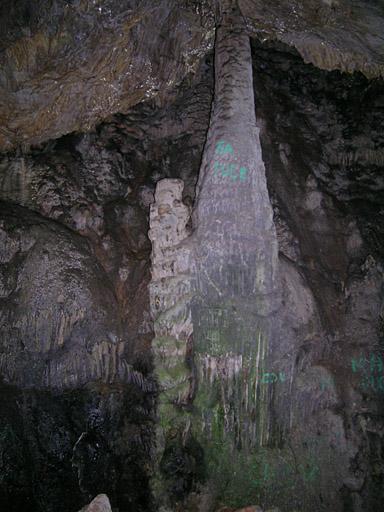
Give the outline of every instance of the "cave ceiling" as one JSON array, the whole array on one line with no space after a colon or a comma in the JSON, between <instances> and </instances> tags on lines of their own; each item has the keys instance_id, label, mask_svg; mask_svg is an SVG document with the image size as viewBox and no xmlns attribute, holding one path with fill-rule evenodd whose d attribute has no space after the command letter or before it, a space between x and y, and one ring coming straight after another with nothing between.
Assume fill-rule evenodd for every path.
<instances>
[{"instance_id":1,"label":"cave ceiling","mask_svg":"<svg viewBox=\"0 0 384 512\"><path fill-rule=\"evenodd\" d=\"M17 0L3 0L0 7L0 151L22 149L76 131L88 131L112 114L127 112L133 105L155 98L160 107L165 102L168 94L175 93L183 80L194 75L202 58L213 49L215 2L211 0L129 0L122 2L111 0ZM251 36L262 41L280 41L296 49L305 61L325 70L339 70L351 73L360 72L370 79L384 76L384 6L381 1L331 0L239 0L239 5Z\"/></svg>"}]
</instances>

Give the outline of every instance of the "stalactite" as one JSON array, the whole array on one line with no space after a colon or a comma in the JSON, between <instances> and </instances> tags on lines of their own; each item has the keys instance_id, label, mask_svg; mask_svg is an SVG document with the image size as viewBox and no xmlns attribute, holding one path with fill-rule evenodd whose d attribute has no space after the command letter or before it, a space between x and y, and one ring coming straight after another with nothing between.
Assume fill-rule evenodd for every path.
<instances>
[{"instance_id":1,"label":"stalactite","mask_svg":"<svg viewBox=\"0 0 384 512\"><path fill-rule=\"evenodd\" d=\"M228 388L238 386L237 394L231 407L237 426L231 425L227 433L238 430L243 444L263 444L267 441L268 408L267 387L255 382L255 394L250 394L239 384L244 378L244 372L254 372L256 380L266 370L271 331L271 315L278 307L276 276L277 260L277 242L266 182L258 129L256 125L250 43L235 3L229 2L221 9L221 18L216 37L215 76L215 94L212 115L199 178L197 199L193 217L195 229L196 290L193 309L195 352L227 360L227 370L221 373L220 380L226 380ZM231 375L230 362L241 355L243 361L235 379ZM253 417L256 409L258 427L252 440L253 422L246 411L252 411ZM211 343L208 333L214 329L217 341ZM246 396L251 401L244 410L241 405ZM201 391L206 384L203 380L199 385Z\"/></svg>"}]
</instances>

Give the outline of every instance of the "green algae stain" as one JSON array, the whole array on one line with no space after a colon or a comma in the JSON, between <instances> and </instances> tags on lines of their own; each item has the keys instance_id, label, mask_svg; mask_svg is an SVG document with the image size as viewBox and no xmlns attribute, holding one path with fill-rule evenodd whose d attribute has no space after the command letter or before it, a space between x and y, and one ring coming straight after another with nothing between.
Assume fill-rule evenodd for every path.
<instances>
[{"instance_id":1,"label":"green algae stain","mask_svg":"<svg viewBox=\"0 0 384 512\"><path fill-rule=\"evenodd\" d=\"M283 450L262 448L250 451L240 450L233 447L221 434L222 430L218 424L210 443L206 448L206 455L208 472L215 484L217 494L220 498L220 502L230 507L239 508L247 506L251 503L259 503L264 501L276 502L277 496L280 500L289 499L293 492L299 495L306 489L310 491L320 477L320 468L309 452L298 466L288 448Z\"/></svg>"}]
</instances>

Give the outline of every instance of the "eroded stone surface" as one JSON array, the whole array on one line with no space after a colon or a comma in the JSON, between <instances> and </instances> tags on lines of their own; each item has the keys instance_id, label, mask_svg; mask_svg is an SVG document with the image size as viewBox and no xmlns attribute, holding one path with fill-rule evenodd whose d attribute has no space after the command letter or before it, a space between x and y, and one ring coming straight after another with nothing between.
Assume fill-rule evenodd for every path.
<instances>
[{"instance_id":1,"label":"eroded stone surface","mask_svg":"<svg viewBox=\"0 0 384 512\"><path fill-rule=\"evenodd\" d=\"M2 127L0 134L0 149L7 150L17 147L23 148L77 130L88 130L111 114L125 112L134 105L154 97L162 103L166 91L175 90L183 78L195 72L201 58L213 49L214 37L214 16L217 4L211 0L184 0L176 4L169 0L120 3L113 0L103 1L87 0L68 2L63 0L35 1L32 9L26 0L15 3L11 0L2 2L0 35L2 72L0 76L1 97L0 112ZM383 76L383 43L381 32L384 15L381 1L334 0L278 1L240 0L239 5L246 22L249 33L261 39L282 41L296 48L306 61L327 70L360 71L369 77Z\"/></svg>"},{"instance_id":2,"label":"eroded stone surface","mask_svg":"<svg viewBox=\"0 0 384 512\"><path fill-rule=\"evenodd\" d=\"M11 364L3 366L3 375L11 384L2 384L0 396L0 451L1 455L0 508L17 512L28 508L43 512L76 510L101 492L107 492L113 506L122 510L148 510L150 503L148 481L153 451L154 412L156 385L149 373L151 369L150 343L153 335L153 323L150 316L148 291L150 244L147 234L149 213L156 182L162 177L181 176L185 183L184 198L191 203L208 118L211 86L211 62L208 58L199 69L197 82L183 82L181 96L170 96L164 109L159 109L155 102L139 106L127 116L116 116L89 135L74 134L21 155L1 155L0 188L2 222L0 252L0 281L1 311L7 316L7 323L1 322L3 354ZM44 382L44 368L56 367L59 362L61 367ZM122 366L130 368L126 376L113 370ZM21 307L17 293L23 291Z\"/></svg>"},{"instance_id":3,"label":"eroded stone surface","mask_svg":"<svg viewBox=\"0 0 384 512\"><path fill-rule=\"evenodd\" d=\"M193 261L190 248L184 243L190 234L187 225L190 219L191 210L182 202L183 181L179 180L166 179L158 182L155 195L155 202L151 205L149 238L152 242L152 277L150 285L151 310L154 320L155 340L153 345L154 349L157 369L162 373L158 376L164 402L177 406L188 403L190 390L190 370L187 366L188 350L188 341L193 333L190 305L192 294Z\"/></svg>"},{"instance_id":4,"label":"eroded stone surface","mask_svg":"<svg viewBox=\"0 0 384 512\"><path fill-rule=\"evenodd\" d=\"M157 96L161 97L190 73L195 71L201 57L212 48L213 34L212 14L206 9L206 2L184 2L176 4L169 0L120 3L113 0L107 2L86 0L71 2L55 0L51 2L35 2L32 9L26 1L13 6L13 2L2 3L1 73L0 82L1 92L0 115L3 127L0 136L0 147L4 149L38 143L77 130L87 130L111 114L124 111L142 101Z\"/></svg>"},{"instance_id":5,"label":"eroded stone surface","mask_svg":"<svg viewBox=\"0 0 384 512\"><path fill-rule=\"evenodd\" d=\"M207 480L218 468L214 477L221 487L220 496L229 503L253 503L261 496L266 508L276 503L284 510L317 510L324 506L341 510L347 505L358 511L366 506L379 510L376 482L370 485L363 475L368 471L370 453L382 442L375 416L379 404L383 357L380 348L380 325L382 269L379 260L369 255L369 236L363 235L354 219L358 211L349 196L355 183L327 173L341 144L334 134L341 129L334 116L344 111L329 96L328 85L318 76L321 92L315 99L306 88L299 93L302 78L297 59L285 46L278 46L272 57L270 45L254 45L255 91L270 193L274 205L280 254L278 268L282 307L276 302L275 332L268 348L256 338L254 346L260 348L257 357L265 363L256 366L241 353L235 354L239 337L234 327L240 319L223 307L224 294L220 271L213 280L208 270L216 265L208 260L211 254L219 269L221 258L231 246L231 213L219 208L222 193L229 206L236 195L229 187L238 185L246 173L235 165L237 155L233 142L224 138L211 146L209 136L204 161L213 161L212 176L223 180L210 189L210 177L201 172L194 220L197 232L205 235L197 253L207 257L199 260L196 296L206 286L217 302L213 312L198 311L194 317L194 341L200 340L195 360L199 373L199 384L195 404L199 411L208 411L202 422L204 436L218 448L210 453L206 450ZM253 403L253 392L256 403L264 405L255 416L266 421L268 435L264 439L258 422L253 434L255 439L262 437L263 448L245 454L231 449L224 435L215 439L214 425L234 435L239 447L246 445L243 434L252 424L236 426L239 417L247 417L247 405L238 415L237 404ZM361 148L368 143L365 127L375 120L378 113L373 99L371 107L372 117L354 128L353 141ZM231 94L235 98L239 90L225 89L223 80L221 84L228 97L222 116L222 135L240 110L231 109ZM245 272L236 280L234 268L230 279L223 280L233 297L245 290L246 297L250 293ZM298 111L298 118L288 125L284 109L291 99L295 105L291 115ZM366 150L362 149L338 165L356 165ZM347 215L327 192L351 202ZM378 122L379 132L373 132L376 157L380 150L382 127ZM374 224L367 214L368 209L361 207L360 225ZM273 73L282 73L281 83L288 82L287 88L271 83ZM380 184L376 194L368 182L372 200L381 205ZM346 99L350 79L358 89L359 78L347 79L343 91ZM210 322L211 330L199 332L198 322ZM311 118L315 128L303 125L300 115ZM321 152L317 137L325 141L329 154ZM203 213L199 213L200 201L210 205ZM174 475L181 481L187 475L174 469ZM211 389L199 400L205 382ZM361 419L361 406L369 418L367 423ZM223 413L215 409L215 403L224 403ZM326 134L323 125L325 121L334 132ZM240 233L243 226L234 219L233 224ZM372 434L361 434L369 423ZM236 206L241 211L246 192ZM371 237L376 251L380 246L376 238ZM247 372L244 387L239 376ZM372 156L371 165L377 165L378 159ZM224 340L222 334L227 328L228 340ZM292 132L291 126L298 126L297 134ZM212 227L211 219L218 221L218 226ZM199 359L201 347L207 353ZM175 436L174 445L183 441ZM354 292L345 292L350 284ZM377 185L378 174L372 171ZM226 227L224 239L221 223ZM300 82L295 86L290 77ZM304 103L300 96L308 94ZM342 135L349 139L347 129Z\"/></svg>"},{"instance_id":6,"label":"eroded stone surface","mask_svg":"<svg viewBox=\"0 0 384 512\"><path fill-rule=\"evenodd\" d=\"M90 504L85 507L82 508L80 512L112 512L111 506L108 497L104 494L100 494L94 498Z\"/></svg>"},{"instance_id":7,"label":"eroded stone surface","mask_svg":"<svg viewBox=\"0 0 384 512\"><path fill-rule=\"evenodd\" d=\"M374 210L381 215L382 188L374 162L358 163L367 146L381 150L383 126L377 119L381 112L376 106L378 96L368 96L363 92L370 82L362 77L317 72L316 79L311 73L315 68L306 66L285 47L272 55L266 47L255 45L255 91L269 188L278 218L284 210L285 227L278 229L280 251L285 255L280 269L288 285L284 306L287 317L283 323L294 326L296 343L283 342L285 354L295 353L295 360L291 360L291 380L276 390L282 401L276 409L289 411L290 445L299 465L298 475L301 482L301 497L291 507L300 509L308 494L315 488L322 489L321 496L330 496L329 508L346 506L357 510L366 508L380 510L378 491L372 491L380 479L366 477L372 445L380 444L377 411L382 398L379 388L382 334L380 326L380 311L382 307L382 266L380 226L368 213ZM335 163L344 161L344 154L349 152L350 144L359 149L350 163ZM367 417L373 433L364 435L360 416ZM355 94L366 99L352 112L348 105L357 105L351 97ZM354 200L355 194L363 194L362 189L369 190L363 202ZM294 486L294 472L287 470L287 478ZM375 178L375 182L369 178L360 181L361 171ZM311 119L306 128L301 124L303 119ZM371 200L377 205L371 209ZM297 126L295 131L286 128ZM285 366L281 359L279 367Z\"/></svg>"},{"instance_id":8,"label":"eroded stone surface","mask_svg":"<svg viewBox=\"0 0 384 512\"><path fill-rule=\"evenodd\" d=\"M380 6L367 2L363 13L354 1L348 14L345 2L267 3L259 15L250 2L243 2L249 30L271 40L262 44L253 42L255 98L269 193L272 201L280 255L278 267L283 285L283 308L279 317L284 329L275 353L279 356L252 379L265 394L275 415L268 435L275 448L263 452L249 464L220 445L211 460L222 477L222 497L235 508L259 502L264 509L278 504L282 511L327 509L381 512L383 483L382 378L383 307L382 302L382 208L382 82L358 74L326 73L305 64L292 48L272 43L274 37L306 42L301 54L321 67L351 69L358 64L368 76L379 71L375 54L382 42L372 38L374 25L380 21ZM179 87L108 119L89 135L75 134L19 153L2 156L0 167L1 199L27 207L28 211L18 210L15 228L0 231L1 260L0 295L5 312L24 280L14 279L24 263L18 257L37 253L28 278L27 292L48 311L47 318L34 325L31 308L22 314L32 322L21 326L17 316L10 317L13 326L0 324L18 345L10 347L18 361L26 356L15 329L22 328L21 341L29 348L35 341L26 334L38 327L38 341L43 347L50 332L57 352L43 352L47 358L67 357L80 383L82 367L94 356L82 350L87 331L96 337L110 330L113 336L105 341L107 350L95 354L101 362L115 344L117 316L125 342L123 357L131 366L131 382L110 382L103 369L102 378L84 388L58 393L52 389L24 390L3 384L0 395L1 509L20 511L28 506L39 511L75 510L106 489L114 507L148 509L147 462L152 449L153 381L147 377L151 367L148 350L152 333L148 294L149 269L148 212L157 182L164 177L184 180L183 201L190 207L209 118L213 66L209 56L192 80L193 72ZM162 468L169 478L177 471L188 487L172 489L178 495L191 488L197 467L205 468L201 453L189 436L175 432ZM68 251L87 262L83 277L104 276L88 289L77 274L72 290L91 297L100 313L104 307L114 324L97 320L93 326L92 306L81 319L75 301L54 283L72 263L62 255ZM228 370L234 380L245 360L220 354L202 359L198 376L211 384ZM72 109L57 130L42 133L38 114L30 126L37 138L55 136L80 124L87 106ZM28 98L28 107L14 122L21 129L10 137L20 141L32 106L40 111ZM54 271L51 294L37 282L49 280L40 265ZM191 509L213 502L206 494L199 500L192 494L188 502ZM215 311L209 342L216 346L219 311ZM39 378L22 363L16 380ZM83 354L77 366L59 348ZM46 243L52 260L40 256L39 241ZM39 220L32 237L27 228L28 218ZM60 316L60 306L70 310L71 315ZM36 78L35 88L44 91L43 83ZM180 452L178 448L188 438L188 447ZM219 465L219 454L231 463ZM85 325L84 338L75 329ZM100 117L108 107L101 101ZM171 464L180 455L181 467ZM261 20L271 18L269 29ZM346 19L351 30L341 28ZM16 25L12 37L21 35Z\"/></svg>"},{"instance_id":9,"label":"eroded stone surface","mask_svg":"<svg viewBox=\"0 0 384 512\"><path fill-rule=\"evenodd\" d=\"M6 383L24 388L33 387L63 388L80 386L92 380L99 380L110 383L118 379L126 380L129 367L123 356L125 341L119 328L118 307L102 269L91 255L86 243L69 231L26 210L9 205L1 206L2 225L5 253L1 270L8 286L3 293L0 371Z\"/></svg>"},{"instance_id":10,"label":"eroded stone surface","mask_svg":"<svg viewBox=\"0 0 384 512\"><path fill-rule=\"evenodd\" d=\"M272 217L254 112L251 56L249 37L244 33L243 20L230 1L221 13L222 23L216 38L215 67L216 71L215 98L199 178L193 221L194 231L185 244L187 233L184 227L190 215L186 207L180 208L181 183L162 181L157 186L156 201L151 208L151 226L153 281L160 276L168 294L167 278L175 273L184 273L190 268L193 286L186 287L190 293L185 297L173 294L173 299L178 305L177 311L183 310L187 298L188 310L192 309L189 332L179 336L184 327L183 318L175 317L169 307L151 283L156 334L155 351L163 349L164 361L157 361L157 370L163 374L165 365L175 371L168 384L174 394L180 386L173 364L179 363L178 376L195 389L188 391L189 400L172 397L166 388L160 390L160 397L168 406L159 409L165 440L161 468L166 475L166 492L173 508L186 501L189 493L203 483L217 494L222 484L218 469L212 467L214 456L212 450L223 444L223 459L241 445L247 450L266 443L270 434L267 401L268 388L253 378L267 364L272 327L271 314L280 307L276 292L277 242ZM187 448L188 443L195 443L204 454L205 482L200 481L193 463L188 467L187 458L197 460ZM159 319L165 318L167 332L162 333ZM177 471L178 459L183 459L184 470ZM189 410L177 413L175 409L187 406ZM170 340L163 340L168 333L174 350L169 349ZM186 251L192 251L190 259L186 260ZM156 304L161 313L156 315ZM218 466L223 462L219 455Z\"/></svg>"},{"instance_id":11,"label":"eroded stone surface","mask_svg":"<svg viewBox=\"0 0 384 512\"><path fill-rule=\"evenodd\" d=\"M191 302L193 295L193 280L195 263L192 254L192 249L187 242L190 235L190 221L191 209L182 202L183 180L165 179L158 182L155 194L155 202L151 205L149 238L152 242L152 277L150 285L151 310L154 321L154 329L155 337L153 343L155 369L159 384L159 424L157 436L157 460L153 488L156 501L164 505L175 499L180 500L192 490L194 475L198 469L194 456L188 417L184 410L191 407L195 396L197 384L193 358L193 330L191 312Z\"/></svg>"}]
</instances>

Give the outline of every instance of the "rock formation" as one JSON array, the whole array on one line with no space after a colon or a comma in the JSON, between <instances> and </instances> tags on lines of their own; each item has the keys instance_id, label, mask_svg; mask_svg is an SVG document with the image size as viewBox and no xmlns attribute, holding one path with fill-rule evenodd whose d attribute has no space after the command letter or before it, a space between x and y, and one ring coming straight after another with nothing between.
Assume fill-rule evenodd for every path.
<instances>
[{"instance_id":1,"label":"rock formation","mask_svg":"<svg viewBox=\"0 0 384 512\"><path fill-rule=\"evenodd\" d=\"M71 0L3 0L0 11L0 508L12 512L65 512L78 510L100 494L108 494L112 510L234 510L257 504L264 510L377 512L382 510L384 472L383 447L384 337L383 308L384 184L381 170L384 162L383 6L380 0L317 0L161 1Z\"/></svg>"},{"instance_id":2,"label":"rock formation","mask_svg":"<svg viewBox=\"0 0 384 512\"><path fill-rule=\"evenodd\" d=\"M112 512L111 505L109 501L108 496L105 494L98 494L91 502L89 505L87 505L80 510L80 512Z\"/></svg>"},{"instance_id":3,"label":"rock formation","mask_svg":"<svg viewBox=\"0 0 384 512\"><path fill-rule=\"evenodd\" d=\"M112 511L108 497L104 494L100 494L94 498L90 504L82 508L80 512L112 512Z\"/></svg>"}]
</instances>

